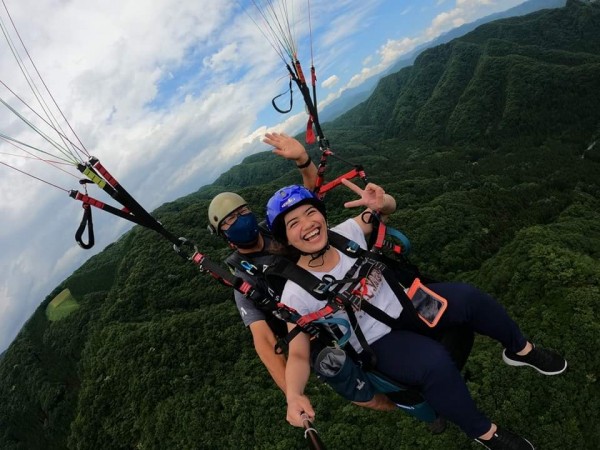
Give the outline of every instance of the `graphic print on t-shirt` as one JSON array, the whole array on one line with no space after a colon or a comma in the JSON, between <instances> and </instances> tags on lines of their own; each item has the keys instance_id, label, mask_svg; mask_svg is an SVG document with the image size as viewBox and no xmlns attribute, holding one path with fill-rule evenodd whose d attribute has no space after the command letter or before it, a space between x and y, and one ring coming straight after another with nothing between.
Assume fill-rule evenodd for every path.
<instances>
[{"instance_id":1,"label":"graphic print on t-shirt","mask_svg":"<svg viewBox=\"0 0 600 450\"><path fill-rule=\"evenodd\" d=\"M370 264L366 275L362 277L359 284L355 288L353 292L354 294L359 296L363 300L370 301L377 293L384 279L382 272L376 264Z\"/></svg>"}]
</instances>

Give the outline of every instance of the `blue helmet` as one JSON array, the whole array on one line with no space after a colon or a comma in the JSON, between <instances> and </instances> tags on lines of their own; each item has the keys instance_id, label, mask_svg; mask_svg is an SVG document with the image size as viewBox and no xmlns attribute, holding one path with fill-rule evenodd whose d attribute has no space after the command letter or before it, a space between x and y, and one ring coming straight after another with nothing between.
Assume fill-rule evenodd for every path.
<instances>
[{"instance_id":1,"label":"blue helmet","mask_svg":"<svg viewBox=\"0 0 600 450\"><path fill-rule=\"evenodd\" d=\"M286 213L304 204L311 204L317 208L326 218L326 212L324 204L318 197L309 190L303 186L297 185L291 185L278 190L269 200L266 207L266 223L274 238L283 243L287 243L287 241L283 219Z\"/></svg>"}]
</instances>

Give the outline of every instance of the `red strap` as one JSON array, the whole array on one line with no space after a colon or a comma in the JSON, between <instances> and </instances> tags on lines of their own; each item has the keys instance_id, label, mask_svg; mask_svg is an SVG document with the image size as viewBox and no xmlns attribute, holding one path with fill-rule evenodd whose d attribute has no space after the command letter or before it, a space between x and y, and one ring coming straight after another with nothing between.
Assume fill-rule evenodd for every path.
<instances>
[{"instance_id":1,"label":"red strap","mask_svg":"<svg viewBox=\"0 0 600 450\"><path fill-rule=\"evenodd\" d=\"M244 294L246 294L252 290L253 288L251 284L246 281L244 281L239 288L239 291Z\"/></svg>"},{"instance_id":2,"label":"red strap","mask_svg":"<svg viewBox=\"0 0 600 450\"><path fill-rule=\"evenodd\" d=\"M77 192L75 199L78 200L82 201L83 204L89 204L100 209L103 209L105 205L104 203L86 195L81 193Z\"/></svg>"},{"instance_id":3,"label":"red strap","mask_svg":"<svg viewBox=\"0 0 600 450\"><path fill-rule=\"evenodd\" d=\"M304 326L315 320L320 319L334 312L334 309L329 305L327 305L319 310L312 313L307 314L301 317L297 322L297 325Z\"/></svg>"},{"instance_id":4,"label":"red strap","mask_svg":"<svg viewBox=\"0 0 600 450\"><path fill-rule=\"evenodd\" d=\"M196 264L200 265L204 259L204 255L198 252L196 252L192 257L192 261Z\"/></svg>"},{"instance_id":5,"label":"red strap","mask_svg":"<svg viewBox=\"0 0 600 450\"><path fill-rule=\"evenodd\" d=\"M360 172L356 168L342 175L320 187L319 194L324 194L342 183L342 179L347 179L349 180L358 176L360 176Z\"/></svg>"},{"instance_id":6,"label":"red strap","mask_svg":"<svg viewBox=\"0 0 600 450\"><path fill-rule=\"evenodd\" d=\"M306 83L304 74L303 73L299 60L296 60L294 64L297 74L299 81L304 84Z\"/></svg>"},{"instance_id":7,"label":"red strap","mask_svg":"<svg viewBox=\"0 0 600 450\"><path fill-rule=\"evenodd\" d=\"M309 115L309 118L307 124L306 133L306 137L305 139L307 144L314 144L316 141L315 133L314 132L313 126L314 120L313 122L313 117Z\"/></svg>"},{"instance_id":8,"label":"red strap","mask_svg":"<svg viewBox=\"0 0 600 450\"><path fill-rule=\"evenodd\" d=\"M112 187L115 187L118 183L116 179L109 173L99 161L96 161L93 165L93 166Z\"/></svg>"},{"instance_id":9,"label":"red strap","mask_svg":"<svg viewBox=\"0 0 600 450\"><path fill-rule=\"evenodd\" d=\"M353 295L356 295L360 297L360 298L364 298L368 293L367 280L363 277L360 281L360 289L354 289L352 292Z\"/></svg>"},{"instance_id":10,"label":"red strap","mask_svg":"<svg viewBox=\"0 0 600 450\"><path fill-rule=\"evenodd\" d=\"M377 249L381 249L383 247L386 233L386 226L381 222L380 222L377 230L377 234L375 242L373 246L373 247Z\"/></svg>"}]
</instances>

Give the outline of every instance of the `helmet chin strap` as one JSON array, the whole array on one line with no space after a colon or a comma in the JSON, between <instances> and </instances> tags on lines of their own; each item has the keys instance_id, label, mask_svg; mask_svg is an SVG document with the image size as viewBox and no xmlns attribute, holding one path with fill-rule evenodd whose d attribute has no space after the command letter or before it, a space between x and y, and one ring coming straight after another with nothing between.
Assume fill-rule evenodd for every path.
<instances>
[{"instance_id":1,"label":"helmet chin strap","mask_svg":"<svg viewBox=\"0 0 600 450\"><path fill-rule=\"evenodd\" d=\"M330 249L330 245L328 241L322 249L315 253L311 253L299 252L304 256L310 256L310 261L308 262L308 266L313 268L322 266L324 263L324 254Z\"/></svg>"}]
</instances>

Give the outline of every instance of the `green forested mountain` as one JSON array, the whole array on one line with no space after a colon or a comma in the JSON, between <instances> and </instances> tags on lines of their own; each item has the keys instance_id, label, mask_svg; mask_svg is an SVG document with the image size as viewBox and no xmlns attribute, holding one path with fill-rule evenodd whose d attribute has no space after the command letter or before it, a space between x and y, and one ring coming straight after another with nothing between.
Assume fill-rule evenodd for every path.
<instances>
[{"instance_id":1,"label":"green forested mountain","mask_svg":"<svg viewBox=\"0 0 600 450\"><path fill-rule=\"evenodd\" d=\"M600 144L585 151L600 135L600 4L572 1L565 7L487 24L459 39L424 52L412 66L383 79L370 99L324 127L336 154L365 166L371 180L384 186L399 202L391 223L412 238L414 262L438 278L472 282L498 297L532 340L561 350L569 361L569 370L559 377L544 377L531 370L504 366L499 345L479 336L465 370L470 388L480 408L499 423L530 438L541 449L597 449L600 445L600 398L598 385L600 328ZM229 291L177 256L168 243L152 232L137 227L89 261L51 292L0 360L0 449L306 449L301 432L285 423L285 401L254 353L249 333L243 328ZM363 410L344 401L314 379L308 389L317 410L317 427L329 449L455 449L476 448L455 426L434 437L424 426L400 412L386 413ZM215 260L229 254L221 241L204 231L207 204L214 194L228 189L241 193L258 212L275 188L299 180L293 166L268 152L250 157L198 192L160 207L154 214L174 234L188 237ZM67 287L80 307L62 320L50 322L45 315L48 303ZM351 214L340 206L351 195L338 189L327 196L332 223ZM347 168L333 163L330 176Z\"/></svg>"},{"instance_id":2,"label":"green forested mountain","mask_svg":"<svg viewBox=\"0 0 600 450\"><path fill-rule=\"evenodd\" d=\"M340 124L382 127L387 137L400 137L446 143L477 142L493 148L511 137L528 135L539 143L549 134L575 137L598 126L596 120L600 42L596 28L598 24L594 6L582 7L570 7L543 11L535 14L507 19L482 26L461 38L422 53L413 66L383 79L370 99L340 118Z\"/></svg>"}]
</instances>

